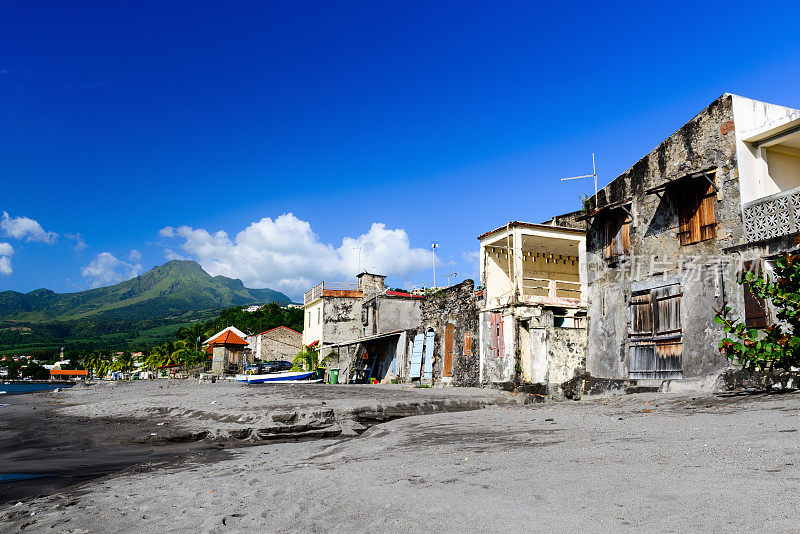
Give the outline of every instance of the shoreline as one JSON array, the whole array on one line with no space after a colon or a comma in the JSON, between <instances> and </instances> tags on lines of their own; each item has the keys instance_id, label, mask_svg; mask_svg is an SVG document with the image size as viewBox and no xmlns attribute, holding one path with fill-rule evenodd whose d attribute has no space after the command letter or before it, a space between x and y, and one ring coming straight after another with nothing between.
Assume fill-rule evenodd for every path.
<instances>
[{"instance_id":1,"label":"shoreline","mask_svg":"<svg viewBox=\"0 0 800 534\"><path fill-rule=\"evenodd\" d=\"M0 464L2 468L0 484L0 505L33 498L84 484L94 479L153 462L172 462L188 455L220 450L215 444L201 442L187 443L137 443L137 439L152 427L152 422L134 418L92 418L64 415L60 410L60 403L51 398L50 392L34 392L25 394L2 395L4 406L0 407Z\"/></svg>"}]
</instances>

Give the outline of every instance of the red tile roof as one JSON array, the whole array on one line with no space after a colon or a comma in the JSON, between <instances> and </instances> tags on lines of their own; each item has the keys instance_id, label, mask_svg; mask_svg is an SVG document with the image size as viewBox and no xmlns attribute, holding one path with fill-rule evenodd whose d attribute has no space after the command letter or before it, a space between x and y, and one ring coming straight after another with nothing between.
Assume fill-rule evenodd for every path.
<instances>
[{"instance_id":1,"label":"red tile roof","mask_svg":"<svg viewBox=\"0 0 800 534\"><path fill-rule=\"evenodd\" d=\"M248 342L244 340L233 332L229 330L209 342L209 346L216 345L220 345L247 346Z\"/></svg>"}]
</instances>

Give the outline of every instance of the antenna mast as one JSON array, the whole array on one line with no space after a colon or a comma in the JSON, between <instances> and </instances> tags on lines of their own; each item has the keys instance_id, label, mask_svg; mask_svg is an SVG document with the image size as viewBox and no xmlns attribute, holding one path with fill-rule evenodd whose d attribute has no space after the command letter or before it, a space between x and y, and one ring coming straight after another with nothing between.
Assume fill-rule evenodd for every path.
<instances>
[{"instance_id":1,"label":"antenna mast","mask_svg":"<svg viewBox=\"0 0 800 534\"><path fill-rule=\"evenodd\" d=\"M565 181L570 180L586 178L594 178L594 186L595 196L594 194L595 202L595 209L597 209L598 203L597 195L598 191L597 184L597 175L595 161L595 153L592 153L592 157L593 173L577 176L562 178L561 181Z\"/></svg>"}]
</instances>

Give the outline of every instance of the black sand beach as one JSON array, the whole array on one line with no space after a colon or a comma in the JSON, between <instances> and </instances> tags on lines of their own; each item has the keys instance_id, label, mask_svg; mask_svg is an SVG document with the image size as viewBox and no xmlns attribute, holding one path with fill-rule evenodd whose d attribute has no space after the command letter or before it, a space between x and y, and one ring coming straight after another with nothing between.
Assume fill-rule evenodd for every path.
<instances>
[{"instance_id":1,"label":"black sand beach","mask_svg":"<svg viewBox=\"0 0 800 534\"><path fill-rule=\"evenodd\" d=\"M56 403L47 396L39 394L3 395L2 402L10 405L0 407L0 495L0 504L17 501L40 495L46 495L58 490L134 466L143 466L158 460L158 465L179 462L184 455L218 451L219 445L203 442L177 443L135 443L152 430L153 422L129 417L113 419L107 418L92 419L69 416L55 412Z\"/></svg>"}]
</instances>

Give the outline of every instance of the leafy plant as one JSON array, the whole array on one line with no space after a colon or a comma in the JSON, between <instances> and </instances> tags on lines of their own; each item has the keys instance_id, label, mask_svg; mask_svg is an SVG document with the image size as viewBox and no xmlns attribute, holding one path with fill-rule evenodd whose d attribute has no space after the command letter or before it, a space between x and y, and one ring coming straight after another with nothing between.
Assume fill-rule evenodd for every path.
<instances>
[{"instance_id":1,"label":"leafy plant","mask_svg":"<svg viewBox=\"0 0 800 534\"><path fill-rule=\"evenodd\" d=\"M745 271L737 282L759 297L771 301L777 311L776 316L777 321L764 328L748 328L741 319L730 317L731 308L727 307L723 310L717 310L714 320L723 327L728 336L719 343L719 350L732 360L738 361L745 369L758 371L773 370L788 370L792 367L800 366L800 299L800 256L786 254L777 260L773 279L764 276L763 272L758 274L751 271Z\"/></svg>"},{"instance_id":2,"label":"leafy plant","mask_svg":"<svg viewBox=\"0 0 800 534\"><path fill-rule=\"evenodd\" d=\"M310 371L316 369L319 364L319 355L318 351L311 349L307 347L303 347L301 351L294 356L293 361L294 367L301 367L305 371Z\"/></svg>"},{"instance_id":3,"label":"leafy plant","mask_svg":"<svg viewBox=\"0 0 800 534\"><path fill-rule=\"evenodd\" d=\"M583 211L588 212L592 211L591 210L592 205L591 200L591 196L587 194L581 194L583 195L579 195L579 200L580 199Z\"/></svg>"}]
</instances>

